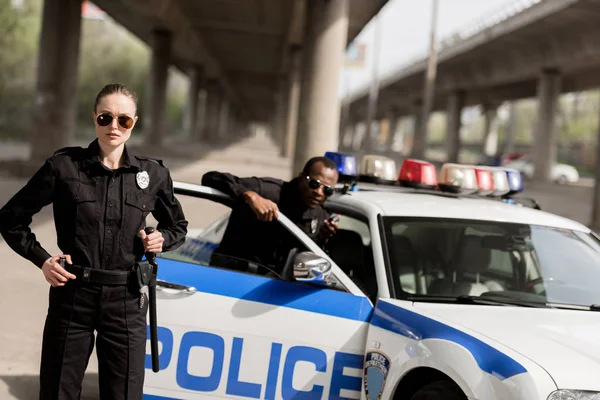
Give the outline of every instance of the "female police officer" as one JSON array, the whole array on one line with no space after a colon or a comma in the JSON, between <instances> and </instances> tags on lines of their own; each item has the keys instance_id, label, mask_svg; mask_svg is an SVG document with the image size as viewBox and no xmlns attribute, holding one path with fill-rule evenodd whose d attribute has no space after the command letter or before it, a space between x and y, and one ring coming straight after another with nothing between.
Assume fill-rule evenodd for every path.
<instances>
[{"instance_id":1,"label":"female police officer","mask_svg":"<svg viewBox=\"0 0 600 400\"><path fill-rule=\"evenodd\" d=\"M40 399L79 399L82 381L94 344L95 330L99 370L100 399L142 399L146 342L146 314L148 301L140 301L140 293L130 268L141 259L145 251L157 253L178 248L185 240L187 225L181 206L174 196L170 174L160 161L132 155L125 145L137 120L136 93L119 84L112 84L104 87L97 97L93 114L97 138L86 148L76 147L64 148L54 153L19 192L0 211L0 232L11 248L40 268L46 280L51 284L47 317L44 329L40 375ZM52 256L45 251L29 228L34 214L52 202L59 249L65 254ZM151 211L158 223L155 232L149 235L144 234L145 218Z\"/></svg>"}]
</instances>

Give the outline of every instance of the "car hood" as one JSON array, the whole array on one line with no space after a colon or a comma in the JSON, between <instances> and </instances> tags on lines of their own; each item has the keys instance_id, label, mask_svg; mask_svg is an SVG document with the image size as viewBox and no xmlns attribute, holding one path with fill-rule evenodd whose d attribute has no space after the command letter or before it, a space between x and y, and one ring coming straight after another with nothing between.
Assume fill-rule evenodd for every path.
<instances>
[{"instance_id":1,"label":"car hood","mask_svg":"<svg viewBox=\"0 0 600 400\"><path fill-rule=\"evenodd\" d=\"M424 311L432 317L436 315L459 328L463 326L506 346L535 362L548 372L560 389L568 389L600 391L600 317L600 313L589 311L473 305L415 303L415 307Z\"/></svg>"}]
</instances>

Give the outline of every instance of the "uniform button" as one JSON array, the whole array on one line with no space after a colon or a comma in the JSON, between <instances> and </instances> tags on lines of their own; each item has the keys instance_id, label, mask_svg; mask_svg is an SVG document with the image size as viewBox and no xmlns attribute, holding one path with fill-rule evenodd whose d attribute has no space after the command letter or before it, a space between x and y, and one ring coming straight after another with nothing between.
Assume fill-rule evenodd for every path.
<instances>
[{"instance_id":1,"label":"uniform button","mask_svg":"<svg viewBox=\"0 0 600 400\"><path fill-rule=\"evenodd\" d=\"M106 255L104 256L104 260L108 260L109 257Z\"/></svg>"},{"instance_id":2,"label":"uniform button","mask_svg":"<svg viewBox=\"0 0 600 400\"><path fill-rule=\"evenodd\" d=\"M112 232L111 228L110 230L109 228L107 231L108 234L111 234Z\"/></svg>"},{"instance_id":3,"label":"uniform button","mask_svg":"<svg viewBox=\"0 0 600 400\"><path fill-rule=\"evenodd\" d=\"M75 200L79 200L79 196L75 196Z\"/></svg>"},{"instance_id":4,"label":"uniform button","mask_svg":"<svg viewBox=\"0 0 600 400\"><path fill-rule=\"evenodd\" d=\"M143 203L142 208L145 209L146 207L145 203L144 205Z\"/></svg>"},{"instance_id":5,"label":"uniform button","mask_svg":"<svg viewBox=\"0 0 600 400\"><path fill-rule=\"evenodd\" d=\"M113 203L109 203L109 207L113 207Z\"/></svg>"}]
</instances>

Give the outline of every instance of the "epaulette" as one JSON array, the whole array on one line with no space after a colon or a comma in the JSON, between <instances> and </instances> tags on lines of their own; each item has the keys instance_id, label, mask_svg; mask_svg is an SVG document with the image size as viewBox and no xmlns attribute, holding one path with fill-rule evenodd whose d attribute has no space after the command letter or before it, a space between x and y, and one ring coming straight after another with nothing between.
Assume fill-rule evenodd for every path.
<instances>
[{"instance_id":1,"label":"epaulette","mask_svg":"<svg viewBox=\"0 0 600 400\"><path fill-rule=\"evenodd\" d=\"M59 149L54 152L53 156L63 155L76 153L81 151L85 149L79 146L72 146L70 147L66 147Z\"/></svg>"},{"instance_id":2,"label":"epaulette","mask_svg":"<svg viewBox=\"0 0 600 400\"><path fill-rule=\"evenodd\" d=\"M163 160L155 158L153 158L145 156L137 156L136 154L135 158L139 160L151 161L163 167L164 167Z\"/></svg>"}]
</instances>

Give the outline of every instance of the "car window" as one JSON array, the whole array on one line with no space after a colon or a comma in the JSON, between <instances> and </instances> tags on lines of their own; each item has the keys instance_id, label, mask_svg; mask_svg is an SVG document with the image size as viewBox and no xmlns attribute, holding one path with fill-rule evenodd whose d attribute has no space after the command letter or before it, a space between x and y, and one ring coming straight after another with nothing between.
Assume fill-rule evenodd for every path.
<instances>
[{"instance_id":1,"label":"car window","mask_svg":"<svg viewBox=\"0 0 600 400\"><path fill-rule=\"evenodd\" d=\"M159 257L177 260L199 265L232 269L242 272L270 275L281 271L287 255L292 247L297 247L300 252L309 250L299 239L280 224L274 224L280 243L276 256L272 262L263 264L256 261L231 257L217 253L225 232L228 226L232 210L229 206L207 199L181 195L177 195L185 211L187 220L189 221L187 238L185 243L177 249L159 255Z\"/></svg>"},{"instance_id":2,"label":"car window","mask_svg":"<svg viewBox=\"0 0 600 400\"><path fill-rule=\"evenodd\" d=\"M421 296L503 296L522 301L545 303L567 303L587 306L600 303L596 288L600 286L600 242L590 234L572 230L508 222L417 218L384 217L384 227L396 292Z\"/></svg>"},{"instance_id":3,"label":"car window","mask_svg":"<svg viewBox=\"0 0 600 400\"><path fill-rule=\"evenodd\" d=\"M375 299L377 295L377 288L375 266L371 242L371 236L369 227L367 223L357 218L346 214L342 212L335 212L340 215L339 228L337 232L330 240L326 248L328 254L331 258L357 285L371 300Z\"/></svg>"}]
</instances>

